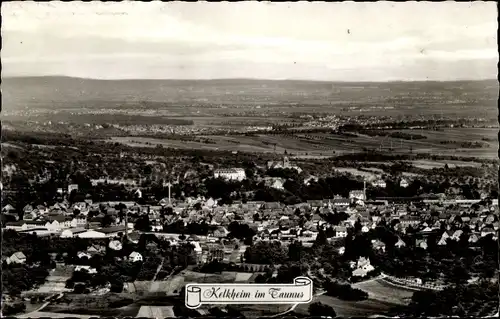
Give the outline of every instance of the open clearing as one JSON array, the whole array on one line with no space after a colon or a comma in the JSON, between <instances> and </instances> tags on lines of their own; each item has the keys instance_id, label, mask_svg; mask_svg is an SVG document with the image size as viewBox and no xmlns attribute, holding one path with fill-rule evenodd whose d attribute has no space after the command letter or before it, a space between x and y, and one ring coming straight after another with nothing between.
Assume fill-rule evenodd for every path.
<instances>
[{"instance_id":1,"label":"open clearing","mask_svg":"<svg viewBox=\"0 0 500 319\"><path fill-rule=\"evenodd\" d=\"M369 294L369 298L372 299L390 303L393 304L407 304L410 300L413 295L413 291L395 287L386 283L380 279L376 280L371 280L354 284L353 283L353 287L363 290Z\"/></svg>"},{"instance_id":2,"label":"open clearing","mask_svg":"<svg viewBox=\"0 0 500 319\"><path fill-rule=\"evenodd\" d=\"M346 301L333 297L325 295L315 296L312 302L320 302L328 305L334 308L338 316L343 317L366 317L376 315L382 315L388 311L394 306L408 304L409 300L413 296L413 291L394 287L389 285L378 279L352 284L353 288L358 288L369 293L369 299L362 301ZM302 314L308 314L308 308L310 304L301 304L296 307L295 311Z\"/></svg>"},{"instance_id":3,"label":"open clearing","mask_svg":"<svg viewBox=\"0 0 500 319\"><path fill-rule=\"evenodd\" d=\"M136 317L145 318L174 318L176 317L173 310L173 306L141 306L141 307Z\"/></svg>"}]
</instances>

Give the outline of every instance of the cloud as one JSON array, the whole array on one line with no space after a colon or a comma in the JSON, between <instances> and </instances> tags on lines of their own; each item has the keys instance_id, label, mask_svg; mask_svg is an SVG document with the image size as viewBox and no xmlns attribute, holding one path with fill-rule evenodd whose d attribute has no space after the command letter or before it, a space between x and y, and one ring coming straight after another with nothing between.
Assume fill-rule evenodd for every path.
<instances>
[{"instance_id":1,"label":"cloud","mask_svg":"<svg viewBox=\"0 0 500 319\"><path fill-rule=\"evenodd\" d=\"M231 77L237 71L261 77L275 75L280 77L315 76L309 71L314 69L318 77L326 77L342 70L358 69L358 73L366 72L367 76L379 76L383 73L394 72L404 77L404 72L395 70L408 70L407 78L413 78L418 71L413 67L423 61L437 63L464 63L460 67L467 69L474 67L469 60L482 60L490 62L498 60L496 33L497 28L495 7L490 3L391 3L387 2L367 3L256 3L251 2L229 3L210 3L154 2L150 3L130 2L109 3L91 2L83 4L74 2L62 3L11 2L3 5L3 42L2 57L5 75L28 72L22 64L31 65L34 73L55 74L71 72L90 77L114 76L121 77L136 73L138 77L157 77L155 68L171 70L182 64L184 70L204 69L190 74L211 74L216 77ZM496 69L480 73L490 77L496 77ZM72 63L85 63L85 68L69 65ZM115 73L103 75L103 70ZM106 67L105 63L112 64L113 68Z\"/></svg>"}]
</instances>

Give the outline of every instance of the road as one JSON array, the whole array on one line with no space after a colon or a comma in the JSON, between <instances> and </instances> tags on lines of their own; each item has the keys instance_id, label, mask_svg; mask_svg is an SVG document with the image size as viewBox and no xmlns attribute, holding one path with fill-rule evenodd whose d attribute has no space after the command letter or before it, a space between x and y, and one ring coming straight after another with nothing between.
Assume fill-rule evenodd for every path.
<instances>
[{"instance_id":1,"label":"road","mask_svg":"<svg viewBox=\"0 0 500 319\"><path fill-rule=\"evenodd\" d=\"M46 301L37 309L27 314L21 315L24 317L30 318L30 314L33 314L41 311L46 307L52 302L56 300L60 299L65 295L62 293L57 293L45 298Z\"/></svg>"},{"instance_id":2,"label":"road","mask_svg":"<svg viewBox=\"0 0 500 319\"><path fill-rule=\"evenodd\" d=\"M152 280L151 279L151 283L149 291L151 292L155 291L154 282L156 281L157 275L158 275L160 271L163 266L164 260L164 258L163 257L159 266L158 266L155 274Z\"/></svg>"}]
</instances>

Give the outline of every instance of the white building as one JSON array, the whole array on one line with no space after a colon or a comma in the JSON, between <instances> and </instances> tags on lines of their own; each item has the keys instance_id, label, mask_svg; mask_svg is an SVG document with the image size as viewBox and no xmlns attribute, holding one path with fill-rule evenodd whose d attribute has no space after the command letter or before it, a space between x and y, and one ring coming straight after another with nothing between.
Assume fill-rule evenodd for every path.
<instances>
[{"instance_id":1,"label":"white building","mask_svg":"<svg viewBox=\"0 0 500 319\"><path fill-rule=\"evenodd\" d=\"M409 184L407 180L405 179L401 179L400 184L399 182L400 187L401 187L405 188L409 186Z\"/></svg>"},{"instance_id":2,"label":"white building","mask_svg":"<svg viewBox=\"0 0 500 319\"><path fill-rule=\"evenodd\" d=\"M335 237L338 238L342 238L347 237L347 227L337 226L333 229L335 229Z\"/></svg>"},{"instance_id":3,"label":"white building","mask_svg":"<svg viewBox=\"0 0 500 319\"><path fill-rule=\"evenodd\" d=\"M229 180L236 180L240 181L245 179L246 177L245 170L241 168L230 168L228 169L218 169L214 171L214 177L217 178L221 178Z\"/></svg>"},{"instance_id":4,"label":"white building","mask_svg":"<svg viewBox=\"0 0 500 319\"><path fill-rule=\"evenodd\" d=\"M142 255L140 253L133 251L135 252L133 252L129 255L129 259L133 262L135 262L142 261L143 259Z\"/></svg>"},{"instance_id":5,"label":"white building","mask_svg":"<svg viewBox=\"0 0 500 319\"><path fill-rule=\"evenodd\" d=\"M376 181L375 181L371 184L375 187L384 188L386 188L386 182L383 180L378 180Z\"/></svg>"},{"instance_id":6,"label":"white building","mask_svg":"<svg viewBox=\"0 0 500 319\"><path fill-rule=\"evenodd\" d=\"M60 236L62 238L71 238L75 237L79 234L83 233L87 231L85 228L69 228L71 229L67 229L63 230Z\"/></svg>"},{"instance_id":7,"label":"white building","mask_svg":"<svg viewBox=\"0 0 500 319\"><path fill-rule=\"evenodd\" d=\"M74 270L75 272L79 271L83 271L88 273L91 274L95 274L97 273L97 269L95 268L93 268L87 265L77 265Z\"/></svg>"},{"instance_id":8,"label":"white building","mask_svg":"<svg viewBox=\"0 0 500 319\"><path fill-rule=\"evenodd\" d=\"M118 251L122 249L122 243L120 241L116 240L111 240L113 241L110 241L109 245L108 245L110 249L112 249L116 251Z\"/></svg>"},{"instance_id":9,"label":"white building","mask_svg":"<svg viewBox=\"0 0 500 319\"><path fill-rule=\"evenodd\" d=\"M76 184L70 184L68 187L68 194L72 194L71 193L73 190L78 191L78 185Z\"/></svg>"},{"instance_id":10,"label":"white building","mask_svg":"<svg viewBox=\"0 0 500 319\"><path fill-rule=\"evenodd\" d=\"M353 200L357 200L364 201L366 200L365 193L363 190L354 190L349 192L349 199Z\"/></svg>"}]
</instances>

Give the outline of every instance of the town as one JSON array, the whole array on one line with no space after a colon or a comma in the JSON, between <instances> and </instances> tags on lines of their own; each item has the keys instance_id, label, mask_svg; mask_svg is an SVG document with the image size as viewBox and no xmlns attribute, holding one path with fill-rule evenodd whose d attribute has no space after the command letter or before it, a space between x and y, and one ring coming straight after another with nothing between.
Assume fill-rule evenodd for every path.
<instances>
[{"instance_id":1,"label":"town","mask_svg":"<svg viewBox=\"0 0 500 319\"><path fill-rule=\"evenodd\" d=\"M94 178L92 163L74 156L80 152L93 153L93 148L83 142L76 150L60 147L51 149L36 147L20 149L10 148L3 160L4 205L2 209L4 284L5 297L13 312L37 313L68 312L67 302L77 305L92 296L108 296L113 302L131 304L144 294L156 295L161 291L171 299L167 314L211 315L214 308L196 310L195 314L178 305L183 293L182 286L192 278L213 281L213 276L231 282L290 282L295 276L306 275L315 280L318 295L324 294L352 302L369 298L386 302L388 297L376 290L385 287L441 292L457 285L495 285L497 275L498 194L494 185L495 166L484 160L482 166L468 167L446 165L442 168L422 169L400 160L386 166L374 162L381 154L364 154L366 161L350 169L330 159L318 160L332 170L321 173L311 169L307 159L290 158L286 155L267 157L252 161L241 159L247 155L233 152L228 155L206 152L194 167L174 165L168 158L188 163L187 155L159 156L176 150L148 149L151 154L121 146L100 154L108 159L97 164L107 177ZM252 309L234 307L220 311L226 315L251 316L259 313ZM115 176L112 169L117 160L138 165L128 176L117 168ZM82 315L95 315L107 309L110 315L124 315L119 312L112 312L108 303L83 311ZM69 152L62 162L51 164L49 160L62 149ZM22 163L19 152L37 157L36 161ZM24 286L19 286L17 279L22 274L28 276ZM31 304L25 305L18 296L31 299ZM384 311L402 311L392 306ZM407 304L409 299L390 302ZM240 167L230 166L237 162L245 164ZM373 282L380 286L371 292ZM275 313L288 311L279 307ZM16 139L17 145L28 146ZM424 307L411 303L409 307Z\"/></svg>"},{"instance_id":2,"label":"town","mask_svg":"<svg viewBox=\"0 0 500 319\"><path fill-rule=\"evenodd\" d=\"M1 178L2 292L0 317L33 318L260 318L499 317L499 151L497 13L492 2L315 2L263 3L256 1L224 2L53 2L7 1L2 4L2 77Z\"/></svg>"}]
</instances>

